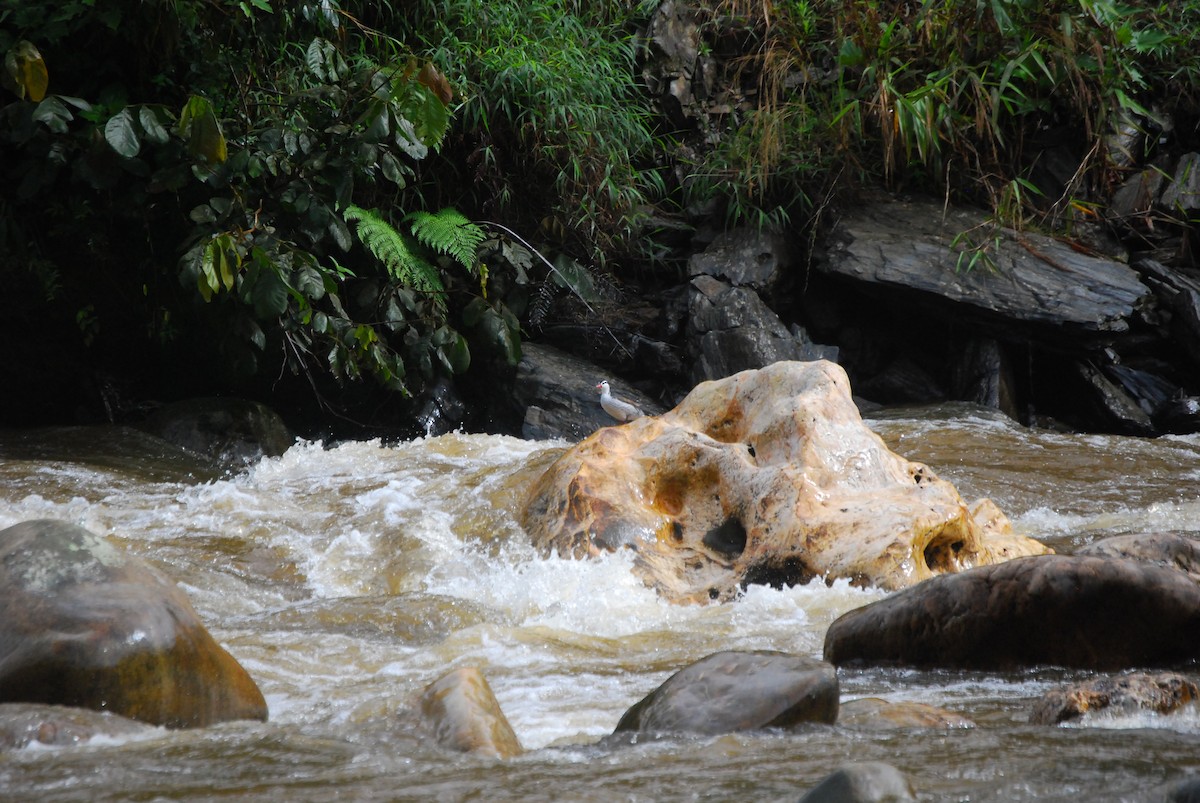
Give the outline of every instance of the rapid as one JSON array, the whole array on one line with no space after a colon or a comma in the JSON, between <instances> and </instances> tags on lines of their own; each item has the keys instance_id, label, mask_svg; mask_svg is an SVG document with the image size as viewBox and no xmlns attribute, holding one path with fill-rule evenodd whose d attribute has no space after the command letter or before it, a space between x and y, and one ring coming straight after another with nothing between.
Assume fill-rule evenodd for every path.
<instances>
[{"instance_id":1,"label":"rapid","mask_svg":"<svg viewBox=\"0 0 1200 803\"><path fill-rule=\"evenodd\" d=\"M515 521L526 487L567 445L488 435L453 434L405 442L302 443L231 476L215 475L203 461L128 428L63 428L0 433L0 528L34 518L58 518L81 525L160 567L183 588L213 635L253 675L269 704L270 720L97 740L73 747L33 747L0 753L0 799L54 801L170 800L353 801L462 800L589 801L794 800L845 761L882 759L906 772L925 801L1141 800L1156 786L1200 771L1200 712L1094 718L1074 727L1027 725L1030 706L1043 691L1090 674L1050 667L1003 673L865 668L839 671L843 702L865 696L930 703L964 714L978 723L973 729L867 731L817 724L789 733L751 733L613 745L601 742L626 709L685 664L722 649L776 649L820 658L826 627L840 614L885 596L841 581L780 589L752 587L728 605L678 606L663 601L633 576L625 554L584 561L539 556ZM990 496L1021 530L1066 553L1107 535L1154 530L1200 534L1200 436L1167 436L1153 440L1028 429L981 408L954 405L890 411L867 420L895 452L928 465L969 500ZM508 761L445 752L421 729L413 705L423 687L460 665L481 667L527 753Z\"/></svg>"}]
</instances>

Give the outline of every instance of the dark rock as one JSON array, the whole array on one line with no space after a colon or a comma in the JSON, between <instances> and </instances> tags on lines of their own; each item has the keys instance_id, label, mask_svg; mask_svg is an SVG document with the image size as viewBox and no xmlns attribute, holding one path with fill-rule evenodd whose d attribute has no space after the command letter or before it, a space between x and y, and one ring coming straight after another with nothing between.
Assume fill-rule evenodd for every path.
<instances>
[{"instance_id":1,"label":"dark rock","mask_svg":"<svg viewBox=\"0 0 1200 803\"><path fill-rule=\"evenodd\" d=\"M879 762L855 762L839 768L800 798L800 803L899 803L918 800L910 780L899 770L890 764Z\"/></svg>"},{"instance_id":2,"label":"dark rock","mask_svg":"<svg viewBox=\"0 0 1200 803\"><path fill-rule=\"evenodd\" d=\"M134 736L154 732L154 726L110 713L72 707L27 703L0 703L0 752L23 748L35 743L50 746L70 746L87 742L97 736L112 738Z\"/></svg>"},{"instance_id":3,"label":"dark rock","mask_svg":"<svg viewBox=\"0 0 1200 803\"><path fill-rule=\"evenodd\" d=\"M841 219L825 259L815 265L825 273L885 288L901 288L919 292L929 300L953 305L959 318L992 321L998 316L1011 324L1036 324L1075 333L1126 332L1140 309L1150 301L1151 293L1130 267L1116 261L1080 253L1063 242L1036 233L989 227L982 214L946 208L935 202L897 202L866 205ZM982 256L970 267L972 243Z\"/></svg>"},{"instance_id":4,"label":"dark rock","mask_svg":"<svg viewBox=\"0 0 1200 803\"><path fill-rule=\"evenodd\" d=\"M662 412L662 407L635 389L624 384L594 364L542 344L528 343L522 345L522 358L517 370L509 402L521 425L521 437L528 439L561 439L577 441L604 427L617 424L600 406L596 384L607 377L613 387L613 394L630 401L650 416Z\"/></svg>"},{"instance_id":5,"label":"dark rock","mask_svg":"<svg viewBox=\"0 0 1200 803\"><path fill-rule=\"evenodd\" d=\"M744 370L762 368L779 361L809 361L820 358L825 349L813 345L806 337L797 337L762 300L753 289L741 287L734 287L707 276L699 276L691 281L688 351L692 358L692 381L696 382L727 377Z\"/></svg>"},{"instance_id":6,"label":"dark rock","mask_svg":"<svg viewBox=\"0 0 1200 803\"><path fill-rule=\"evenodd\" d=\"M869 399L889 404L908 403L931 403L945 400L946 396L938 381L913 360L904 356L892 360L882 372L864 378L856 384L856 391Z\"/></svg>"},{"instance_id":7,"label":"dark rock","mask_svg":"<svg viewBox=\"0 0 1200 803\"><path fill-rule=\"evenodd\" d=\"M1049 665L1101 669L1168 665L1200 658L1200 586L1181 572L1122 559L1049 555L1021 558L952 575L938 576L838 618L827 631L823 657L834 664L859 663L1001 669L1033 665Z\"/></svg>"},{"instance_id":8,"label":"dark rock","mask_svg":"<svg viewBox=\"0 0 1200 803\"><path fill-rule=\"evenodd\" d=\"M1200 698L1200 688L1192 679L1173 673L1135 674L1116 677L1102 677L1056 689L1046 693L1036 702L1030 716L1031 724L1054 725L1079 719L1090 713L1101 712L1129 714L1141 711L1169 714Z\"/></svg>"},{"instance_id":9,"label":"dark rock","mask_svg":"<svg viewBox=\"0 0 1200 803\"><path fill-rule=\"evenodd\" d=\"M267 719L267 709L261 693L247 672L208 633L182 591L158 570L81 527L59 521L39 520L21 523L0 531L0 702L28 702L93 708L168 727L197 727L234 719Z\"/></svg>"},{"instance_id":10,"label":"dark rock","mask_svg":"<svg viewBox=\"0 0 1200 803\"><path fill-rule=\"evenodd\" d=\"M232 468L241 468L266 456L281 456L296 440L277 413L261 403L237 398L198 398L169 404L155 411L139 426L144 430L180 447L211 458Z\"/></svg>"},{"instance_id":11,"label":"dark rock","mask_svg":"<svg viewBox=\"0 0 1200 803\"><path fill-rule=\"evenodd\" d=\"M1159 198L1159 206L1169 212L1182 214L1185 218L1200 210L1200 153L1187 153L1180 157L1170 180Z\"/></svg>"},{"instance_id":12,"label":"dark rock","mask_svg":"<svg viewBox=\"0 0 1200 803\"><path fill-rule=\"evenodd\" d=\"M1102 418L1107 419L1111 428L1120 433L1141 436L1151 436L1157 434L1157 429L1150 417L1122 388L1107 377L1102 370L1087 362L1076 362L1075 368L1084 385L1091 390L1090 398Z\"/></svg>"},{"instance_id":13,"label":"dark rock","mask_svg":"<svg viewBox=\"0 0 1200 803\"><path fill-rule=\"evenodd\" d=\"M1077 550L1075 555L1120 558L1127 558L1184 572L1195 580L1200 581L1200 541L1186 535L1171 533L1145 533L1115 536L1098 541Z\"/></svg>"},{"instance_id":14,"label":"dark rock","mask_svg":"<svg viewBox=\"0 0 1200 803\"><path fill-rule=\"evenodd\" d=\"M1169 332L1172 339L1194 365L1200 365L1200 279L1189 273L1172 269L1153 259L1143 258L1134 262L1134 266L1153 289L1161 306L1171 312Z\"/></svg>"},{"instance_id":15,"label":"dark rock","mask_svg":"<svg viewBox=\"0 0 1200 803\"><path fill-rule=\"evenodd\" d=\"M951 367L951 397L957 400L967 401L1002 411L1011 418L1018 421L1021 416L1017 407L1012 364L1002 343L992 338L969 338L961 347Z\"/></svg>"},{"instance_id":16,"label":"dark rock","mask_svg":"<svg viewBox=\"0 0 1200 803\"><path fill-rule=\"evenodd\" d=\"M466 417L466 406L453 382L444 377L440 377L422 392L419 402L420 406L416 416L416 423L420 431L427 437L446 434L462 427Z\"/></svg>"},{"instance_id":17,"label":"dark rock","mask_svg":"<svg viewBox=\"0 0 1200 803\"><path fill-rule=\"evenodd\" d=\"M769 728L790 728L805 722L832 723L837 719L839 689L836 671L831 665L811 659L774 651L735 652L727 651L713 654L677 672L649 695L625 712L614 733L670 734L675 733L714 734Z\"/></svg>"},{"instance_id":18,"label":"dark rock","mask_svg":"<svg viewBox=\"0 0 1200 803\"><path fill-rule=\"evenodd\" d=\"M1159 794L1146 800L1164 803L1200 803L1200 778L1188 778L1165 785L1159 790Z\"/></svg>"},{"instance_id":19,"label":"dark rock","mask_svg":"<svg viewBox=\"0 0 1200 803\"><path fill-rule=\"evenodd\" d=\"M689 276L707 275L724 281L736 287L748 287L762 294L769 294L791 267L790 249L785 238L779 234L741 228L719 234L703 252L692 255L688 263Z\"/></svg>"},{"instance_id":20,"label":"dark rock","mask_svg":"<svg viewBox=\"0 0 1200 803\"><path fill-rule=\"evenodd\" d=\"M842 704L838 717L838 726L867 730L910 728L975 728L975 723L969 718L957 713L931 705L915 702L891 702L878 698L862 698Z\"/></svg>"}]
</instances>

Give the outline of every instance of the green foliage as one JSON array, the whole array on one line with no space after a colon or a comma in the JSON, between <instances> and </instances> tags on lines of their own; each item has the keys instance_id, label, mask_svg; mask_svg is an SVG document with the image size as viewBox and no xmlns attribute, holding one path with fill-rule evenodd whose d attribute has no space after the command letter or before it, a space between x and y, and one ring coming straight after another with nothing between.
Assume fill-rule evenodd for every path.
<instances>
[{"instance_id":1,"label":"green foliage","mask_svg":"<svg viewBox=\"0 0 1200 803\"><path fill-rule=\"evenodd\" d=\"M688 187L692 203L721 199L731 220L776 225L813 211L830 186L850 178L979 196L979 188L1008 222L1018 222L1035 209L1057 217L1069 212L1071 195L1047 199L1030 190L1030 172L1041 131L1062 127L1083 142L1088 158L1077 178L1099 188L1111 181L1112 169L1102 142L1117 120L1131 116L1146 125L1173 106L1194 114L1200 70L1200 2L1122 4L1113 0L1058 0L1046 4L1019 0L921 0L909 3L800 0L768 6L749 0L727 0L707 21L708 29L728 37L734 25L761 44L717 84L756 79L755 97L743 99L720 135L720 145L694 167ZM1156 111L1145 106L1151 96L1167 105Z\"/></svg>"},{"instance_id":2,"label":"green foliage","mask_svg":"<svg viewBox=\"0 0 1200 803\"><path fill-rule=\"evenodd\" d=\"M410 222L414 236L423 243L436 251L449 255L470 272L478 272L477 256L479 248L486 236L482 229L453 208L447 208L435 213L419 211L410 214L406 219Z\"/></svg>"},{"instance_id":3,"label":"green foliage","mask_svg":"<svg viewBox=\"0 0 1200 803\"><path fill-rule=\"evenodd\" d=\"M452 120L453 89L442 73L331 0L282 5L262 0L185 0L148 7L134 0L97 6L83 1L0 8L0 53L11 57L4 73L9 96L0 110L0 245L7 253L4 268L26 283L39 304L28 305L30 318L68 322L93 354L137 354L137 341L174 350L185 333L202 360L230 376L277 375L283 368L308 377L315 389L326 373L344 381L370 375L386 387L406 393L411 382L468 369L472 353L454 324L475 293L483 294L487 273L476 257L484 232L454 209L414 213L405 220L413 234L403 234L373 208L421 208L429 185L416 168L440 149ZM515 345L502 340L480 345L509 360ZM498 320L506 320L502 303L480 299ZM56 86L75 86L80 97L55 94ZM180 254L174 278L163 268Z\"/></svg>"},{"instance_id":4,"label":"green foliage","mask_svg":"<svg viewBox=\"0 0 1200 803\"><path fill-rule=\"evenodd\" d=\"M437 269L414 251L408 238L394 228L376 212L351 205L345 211L346 220L357 224L357 232L360 239L372 254L383 263L389 275L396 280L417 290L442 296L444 289Z\"/></svg>"},{"instance_id":5,"label":"green foliage","mask_svg":"<svg viewBox=\"0 0 1200 803\"><path fill-rule=\"evenodd\" d=\"M655 158L654 120L649 100L637 84L638 45L633 24L645 11L611 3L586 4L567 0L422 0L414 4L421 22L414 31L425 44L424 55L461 79L463 103L453 132L472 171L471 182L480 202L535 226L544 222L571 238L578 256L601 260L606 252L634 249L644 207L663 191L662 178L649 166Z\"/></svg>"}]
</instances>

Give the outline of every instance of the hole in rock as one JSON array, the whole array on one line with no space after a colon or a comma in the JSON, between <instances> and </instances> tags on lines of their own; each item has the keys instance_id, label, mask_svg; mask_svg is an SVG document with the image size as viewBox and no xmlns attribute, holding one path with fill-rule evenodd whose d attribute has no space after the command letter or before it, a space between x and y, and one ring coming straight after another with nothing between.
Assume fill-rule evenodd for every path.
<instances>
[{"instance_id":1,"label":"hole in rock","mask_svg":"<svg viewBox=\"0 0 1200 803\"><path fill-rule=\"evenodd\" d=\"M702 539L703 543L710 548L725 555L736 557L744 551L747 543L747 533L741 522L736 518L731 517L708 531Z\"/></svg>"},{"instance_id":2,"label":"hole in rock","mask_svg":"<svg viewBox=\"0 0 1200 803\"><path fill-rule=\"evenodd\" d=\"M791 557L774 561L764 562L748 568L743 577L742 587L752 585L766 585L776 588L781 588L805 584L816 576L799 558Z\"/></svg>"},{"instance_id":3,"label":"hole in rock","mask_svg":"<svg viewBox=\"0 0 1200 803\"><path fill-rule=\"evenodd\" d=\"M964 539L952 537L935 537L925 548L923 552L924 559L929 569L935 573L956 572L963 568L960 561L960 554L965 546Z\"/></svg>"}]
</instances>

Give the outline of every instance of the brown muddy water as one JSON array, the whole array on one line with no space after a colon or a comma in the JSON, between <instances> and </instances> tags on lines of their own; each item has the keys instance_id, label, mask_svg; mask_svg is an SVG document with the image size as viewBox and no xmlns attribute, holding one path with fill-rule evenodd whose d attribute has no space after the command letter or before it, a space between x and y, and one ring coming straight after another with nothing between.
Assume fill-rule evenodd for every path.
<instances>
[{"instance_id":1,"label":"brown muddy water","mask_svg":"<svg viewBox=\"0 0 1200 803\"><path fill-rule=\"evenodd\" d=\"M975 729L870 732L816 724L796 731L654 741L621 747L600 744L627 708L685 664L722 649L773 649L820 657L825 629L839 614L884 596L840 583L783 589L752 587L731 604L682 608L665 603L634 579L624 556L577 562L536 556L515 521L516 504L528 482L566 445L481 435L452 435L403 443L302 444L231 477L215 477L197 460L128 429L60 429L0 434L0 528L31 518L63 518L110 538L175 577L217 639L251 672L268 700L271 721L96 741L73 747L34 747L0 754L0 799L51 801L406 801L410 800L649 801L794 800L841 764L853 760L886 760L909 774L923 801L1150 800L1163 783L1200 773L1200 710L1170 716L1098 717L1075 727L1035 727L1026 723L1032 700L1058 684L1090 675L1051 667L1007 673L859 669L840 672L843 701L868 696L935 704L968 715ZM1114 533L1169 530L1200 536L1200 437L1129 438L1032 431L974 407L942 407L890 412L868 422L896 452L928 464L969 499L991 496L1021 530L1065 552ZM467 664L482 668L528 754L506 761L452 754L437 747L414 720L414 697L444 672Z\"/></svg>"}]
</instances>

